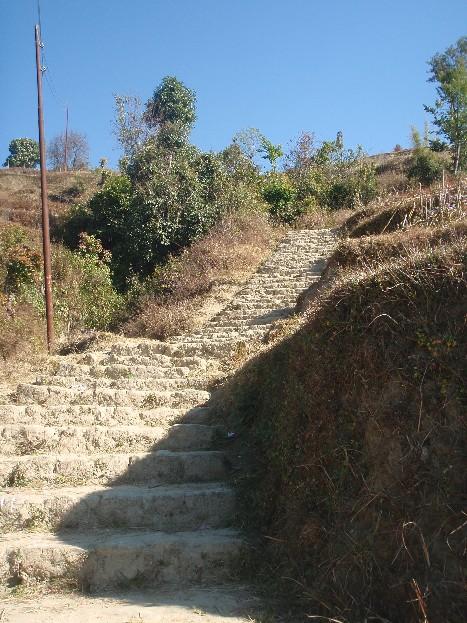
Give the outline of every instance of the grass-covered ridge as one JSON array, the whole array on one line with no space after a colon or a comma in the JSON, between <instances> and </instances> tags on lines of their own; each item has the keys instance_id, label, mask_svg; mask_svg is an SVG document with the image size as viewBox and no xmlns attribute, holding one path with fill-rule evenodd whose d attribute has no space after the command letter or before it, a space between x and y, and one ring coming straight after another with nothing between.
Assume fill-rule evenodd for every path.
<instances>
[{"instance_id":1,"label":"grass-covered ridge","mask_svg":"<svg viewBox=\"0 0 467 623\"><path fill-rule=\"evenodd\" d=\"M307 309L304 318L286 331L287 335L253 359L230 381L227 410L247 441L254 469L242 488L247 525L260 536L258 571L269 584L273 578L286 588L289 605L291 590L296 594L299 616L314 615L347 622L369 620L443 623L463 620L462 563L465 522L462 499L466 469L465 369L466 249L465 198L434 219L431 213L381 234L387 221L366 237L343 240L329 266L324 284L300 304ZM391 207L389 201L371 206L373 217ZM401 197L394 198L393 212Z\"/></svg>"}]
</instances>

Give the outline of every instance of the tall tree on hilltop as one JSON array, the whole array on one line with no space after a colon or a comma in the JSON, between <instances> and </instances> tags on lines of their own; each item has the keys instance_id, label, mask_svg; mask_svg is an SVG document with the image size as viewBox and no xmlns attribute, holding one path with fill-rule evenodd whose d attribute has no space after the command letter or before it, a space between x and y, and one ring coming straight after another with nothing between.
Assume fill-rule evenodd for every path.
<instances>
[{"instance_id":1,"label":"tall tree on hilltop","mask_svg":"<svg viewBox=\"0 0 467 623\"><path fill-rule=\"evenodd\" d=\"M455 45L451 46L443 53L437 54L429 61L430 69L430 82L437 83L437 89L438 98L433 106L425 106L425 110L433 115L433 122L437 128L437 133L447 139L452 148L454 157L454 169L455 173L467 164L467 37L461 37Z\"/></svg>"},{"instance_id":2,"label":"tall tree on hilltop","mask_svg":"<svg viewBox=\"0 0 467 623\"><path fill-rule=\"evenodd\" d=\"M165 76L162 81L146 104L144 119L148 126L157 131L157 140L162 146L170 148L179 147L185 144L196 119L196 94L174 76Z\"/></svg>"}]
</instances>

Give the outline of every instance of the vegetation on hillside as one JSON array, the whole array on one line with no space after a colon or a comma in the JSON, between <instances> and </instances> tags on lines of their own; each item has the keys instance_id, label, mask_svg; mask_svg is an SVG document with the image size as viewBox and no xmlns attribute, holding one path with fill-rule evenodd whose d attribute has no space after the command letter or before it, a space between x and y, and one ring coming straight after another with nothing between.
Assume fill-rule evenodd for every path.
<instances>
[{"instance_id":1,"label":"vegetation on hillside","mask_svg":"<svg viewBox=\"0 0 467 623\"><path fill-rule=\"evenodd\" d=\"M219 400L229 427L243 440L253 463L240 482L247 526L259 536L255 573L270 587L273 581L285 591L288 607L296 600L298 620L319 617L344 623L367 620L443 623L458 623L465 608L462 589L465 518L461 495L465 489L465 338L467 222L465 181L463 186L437 187L424 194L396 193L355 213L347 222L346 233L330 262L323 282L301 299L299 306L306 316L286 324L278 336L232 378Z\"/></svg>"}]
</instances>

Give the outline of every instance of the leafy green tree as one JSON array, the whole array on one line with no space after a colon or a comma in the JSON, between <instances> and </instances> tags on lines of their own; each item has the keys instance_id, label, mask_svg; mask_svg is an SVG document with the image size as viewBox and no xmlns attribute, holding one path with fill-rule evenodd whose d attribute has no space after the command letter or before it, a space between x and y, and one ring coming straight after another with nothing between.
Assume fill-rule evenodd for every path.
<instances>
[{"instance_id":1,"label":"leafy green tree","mask_svg":"<svg viewBox=\"0 0 467 623\"><path fill-rule=\"evenodd\" d=\"M18 138L12 140L9 145L10 154L5 161L4 166L15 167L34 168L38 165L40 160L39 151L39 143L33 139L27 138Z\"/></svg>"},{"instance_id":2,"label":"leafy green tree","mask_svg":"<svg viewBox=\"0 0 467 623\"><path fill-rule=\"evenodd\" d=\"M280 144L274 145L270 140L263 136L261 140L259 151L262 155L263 159L268 160L274 173L276 170L277 164L277 160L282 157L284 153Z\"/></svg>"},{"instance_id":3,"label":"leafy green tree","mask_svg":"<svg viewBox=\"0 0 467 623\"><path fill-rule=\"evenodd\" d=\"M76 249L80 233L85 232L96 237L105 249L111 251L111 266L114 283L121 290L126 290L129 284L148 276L172 254L176 254L203 234L226 214L245 209L264 209L265 205L261 194L259 167L244 154L238 145L233 144L221 153L203 153L188 142L188 134L195 119L195 94L174 78L166 77L154 93L144 113L140 113L138 101L133 98L116 97L117 118L116 133L123 148L124 160L121 164L121 176L104 170L101 188L86 204L73 207L64 221L60 233L66 245Z\"/></svg>"},{"instance_id":4,"label":"leafy green tree","mask_svg":"<svg viewBox=\"0 0 467 623\"><path fill-rule=\"evenodd\" d=\"M437 84L436 90L438 97L433 106L425 106L425 110L433 115L433 121L439 135L447 139L453 151L454 161L454 172L457 173L460 168L465 168L467 161L467 37L461 37L455 45L451 46L443 53L436 54L429 62L430 68L430 81Z\"/></svg>"},{"instance_id":5,"label":"leafy green tree","mask_svg":"<svg viewBox=\"0 0 467 623\"><path fill-rule=\"evenodd\" d=\"M196 94L175 77L166 75L154 92L152 97L148 100L144 114L144 119L148 127L157 131L159 143L168 148L180 147L186 142L196 118Z\"/></svg>"},{"instance_id":6,"label":"leafy green tree","mask_svg":"<svg viewBox=\"0 0 467 623\"><path fill-rule=\"evenodd\" d=\"M263 189L263 196L265 200L269 205L269 213L272 220L284 224L292 224L304 211L302 206L296 202L296 191L286 174L279 174L273 173L267 176Z\"/></svg>"}]
</instances>

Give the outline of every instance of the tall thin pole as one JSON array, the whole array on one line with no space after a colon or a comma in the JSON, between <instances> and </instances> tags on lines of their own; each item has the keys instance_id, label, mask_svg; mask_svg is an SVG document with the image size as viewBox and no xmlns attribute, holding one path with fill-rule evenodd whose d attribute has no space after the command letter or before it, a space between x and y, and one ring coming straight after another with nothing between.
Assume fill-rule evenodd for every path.
<instances>
[{"instance_id":1,"label":"tall thin pole","mask_svg":"<svg viewBox=\"0 0 467 623\"><path fill-rule=\"evenodd\" d=\"M68 105L66 108L66 122L65 133L64 154L64 169L65 173L68 169L67 167L68 155Z\"/></svg>"},{"instance_id":2,"label":"tall thin pole","mask_svg":"<svg viewBox=\"0 0 467 623\"><path fill-rule=\"evenodd\" d=\"M42 213L42 228L43 250L44 274L45 297L46 309L47 333L47 342L48 352L51 352L54 340L53 315L52 286L50 248L50 240L48 198L46 170L46 157L43 112L42 87L42 72L40 48L41 48L40 29L36 24L35 31L36 65L37 83L38 107L39 142L40 152L41 191Z\"/></svg>"}]
</instances>

